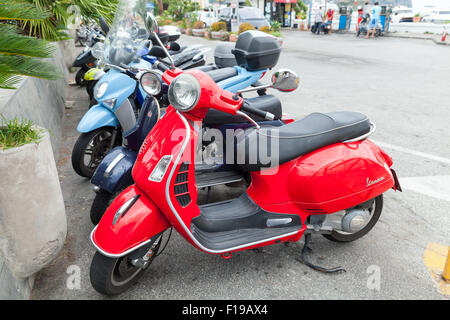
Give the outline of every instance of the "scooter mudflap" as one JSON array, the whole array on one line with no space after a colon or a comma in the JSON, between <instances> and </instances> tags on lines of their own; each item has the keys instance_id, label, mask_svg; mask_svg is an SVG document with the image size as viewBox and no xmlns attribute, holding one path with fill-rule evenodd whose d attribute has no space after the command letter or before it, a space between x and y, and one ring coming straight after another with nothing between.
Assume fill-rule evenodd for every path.
<instances>
[{"instance_id":1,"label":"scooter mudflap","mask_svg":"<svg viewBox=\"0 0 450 320\"><path fill-rule=\"evenodd\" d=\"M326 268L319 266L316 265L310 262L306 259L306 255L307 251L313 252L310 246L311 238L311 234L306 234L305 237L305 243L303 248L301 254L300 258L296 260L302 263L314 270L325 273L336 273L342 271L342 272L346 272L346 270L342 267L341 266L333 268Z\"/></svg>"}]
</instances>

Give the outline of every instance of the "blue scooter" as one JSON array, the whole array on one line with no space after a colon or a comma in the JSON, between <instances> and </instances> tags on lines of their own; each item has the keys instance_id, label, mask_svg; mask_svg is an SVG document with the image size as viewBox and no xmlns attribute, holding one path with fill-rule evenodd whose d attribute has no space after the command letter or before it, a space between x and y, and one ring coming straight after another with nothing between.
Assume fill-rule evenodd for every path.
<instances>
[{"instance_id":1,"label":"blue scooter","mask_svg":"<svg viewBox=\"0 0 450 320\"><path fill-rule=\"evenodd\" d=\"M161 77L161 73L154 70L143 74L140 79L141 87L149 94L140 112L137 123L134 128L124 133L124 146L114 148L102 161L95 172L91 180L96 194L91 209L90 215L92 223L96 225L100 220L104 212L114 198L124 189L133 183L131 171L141 145L150 131L159 119L161 111L161 103L164 107L168 107L167 92L168 87ZM211 76L218 84L222 88L235 93L252 85L258 86L259 80L267 70L249 71L244 68L237 66L219 69L207 70L209 66L199 67ZM250 123L211 109L204 121L204 127L214 128L224 132L228 129L246 129ZM281 104L277 98L270 95L247 100L256 108L274 114L276 118L272 121L264 121L264 125L279 126L286 124L281 120L282 116ZM234 172L230 171L223 173L219 173L221 183L233 182ZM202 187L208 187L208 180L202 184L198 178L198 185ZM166 67L156 63L156 67L164 71ZM211 165L204 169L211 170ZM212 166L216 169L222 165ZM209 147L205 142L204 149ZM255 121L263 121L262 118ZM261 90L261 94L265 91Z\"/></svg>"},{"instance_id":2,"label":"blue scooter","mask_svg":"<svg viewBox=\"0 0 450 320\"><path fill-rule=\"evenodd\" d=\"M128 67L134 70L150 70L158 58L150 55L155 47L150 49L140 43L133 52L129 52L128 45L117 48L111 45L105 50L100 44L93 51L98 58L104 56L110 71L101 74L102 76L95 86L94 97L98 104L94 104L82 118L77 128L81 134L74 146L72 153L72 165L76 173L81 176L90 178L106 154L114 147L122 144L122 132L127 131L136 124L136 116L147 95L128 71ZM204 65L206 60L201 49L186 49L176 55L181 68L190 68ZM129 43L134 41L128 39Z\"/></svg>"}]
</instances>

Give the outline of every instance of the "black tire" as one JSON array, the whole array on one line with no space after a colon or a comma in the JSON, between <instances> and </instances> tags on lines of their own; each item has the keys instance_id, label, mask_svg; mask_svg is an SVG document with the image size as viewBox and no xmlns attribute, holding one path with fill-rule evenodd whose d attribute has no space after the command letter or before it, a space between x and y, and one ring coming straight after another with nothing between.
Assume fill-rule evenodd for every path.
<instances>
[{"instance_id":1,"label":"black tire","mask_svg":"<svg viewBox=\"0 0 450 320\"><path fill-rule=\"evenodd\" d=\"M361 32L359 29L356 34L357 37L359 37L361 33Z\"/></svg>"},{"instance_id":2,"label":"black tire","mask_svg":"<svg viewBox=\"0 0 450 320\"><path fill-rule=\"evenodd\" d=\"M110 193L102 189L97 192L92 204L90 212L90 218L93 225L97 225L100 221L104 214L106 210L111 204L116 197L123 191L121 190L119 191L114 193Z\"/></svg>"},{"instance_id":3,"label":"black tire","mask_svg":"<svg viewBox=\"0 0 450 320\"><path fill-rule=\"evenodd\" d=\"M82 69L80 69L77 73L75 77L76 84L80 86L84 86L86 82L84 78L86 71Z\"/></svg>"},{"instance_id":4,"label":"black tire","mask_svg":"<svg viewBox=\"0 0 450 320\"><path fill-rule=\"evenodd\" d=\"M110 147L111 143L110 139L112 138L114 128L110 127L103 127L90 132L81 134L74 146L72 153L72 164L73 168L77 174L83 177L91 178L97 167L106 155L111 149ZM120 134L117 134L113 147L114 146L120 145L122 139ZM85 156L90 154L88 152L92 153L91 159L87 165L85 162Z\"/></svg>"},{"instance_id":5,"label":"black tire","mask_svg":"<svg viewBox=\"0 0 450 320\"><path fill-rule=\"evenodd\" d=\"M85 47L86 45L86 40L82 40L81 38L78 38L78 41L81 47Z\"/></svg>"},{"instance_id":6,"label":"black tire","mask_svg":"<svg viewBox=\"0 0 450 320\"><path fill-rule=\"evenodd\" d=\"M153 254L145 267L141 268L136 267L129 264L129 255L119 258L110 258L105 256L98 252L96 252L92 260L90 270L90 280L92 285L96 291L102 294L111 296L119 294L124 292L139 280L139 279L149 267L160 249L162 232L161 234L157 236L152 245L153 247ZM123 269L127 268L124 276L121 280L121 266L123 271ZM155 241L158 241L156 245Z\"/></svg>"},{"instance_id":7,"label":"black tire","mask_svg":"<svg viewBox=\"0 0 450 320\"><path fill-rule=\"evenodd\" d=\"M375 225L378 221L382 211L383 207L383 195L379 195L381 196L376 197L374 202L375 208L373 213L371 219L364 228L357 232L350 234L334 230L333 230L331 234L323 234L324 237L331 241L336 242L351 242L356 240L362 237L368 233Z\"/></svg>"},{"instance_id":8,"label":"black tire","mask_svg":"<svg viewBox=\"0 0 450 320\"><path fill-rule=\"evenodd\" d=\"M90 100L94 99L94 90L96 83L97 85L98 80L90 80L92 81L87 81L86 88L86 90L89 96Z\"/></svg>"}]
</instances>

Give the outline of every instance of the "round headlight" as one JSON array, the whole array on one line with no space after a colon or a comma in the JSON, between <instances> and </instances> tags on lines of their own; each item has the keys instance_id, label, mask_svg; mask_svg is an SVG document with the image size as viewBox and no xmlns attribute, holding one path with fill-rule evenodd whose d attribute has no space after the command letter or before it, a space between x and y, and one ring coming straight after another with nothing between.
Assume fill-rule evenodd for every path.
<instances>
[{"instance_id":1,"label":"round headlight","mask_svg":"<svg viewBox=\"0 0 450 320\"><path fill-rule=\"evenodd\" d=\"M95 92L94 94L96 99L98 99L104 96L108 87L108 83L106 82L104 82L95 87Z\"/></svg>"},{"instance_id":2,"label":"round headlight","mask_svg":"<svg viewBox=\"0 0 450 320\"><path fill-rule=\"evenodd\" d=\"M177 109L184 112L192 110L196 105L200 97L201 91L200 85L197 79L193 75L187 74L182 74L173 80L169 87L168 96L169 101L172 106Z\"/></svg>"},{"instance_id":3,"label":"round headlight","mask_svg":"<svg viewBox=\"0 0 450 320\"><path fill-rule=\"evenodd\" d=\"M147 72L142 75L142 76L140 80L140 83L143 89L147 94L155 96L159 94L161 91L161 81L160 76L153 72Z\"/></svg>"}]
</instances>

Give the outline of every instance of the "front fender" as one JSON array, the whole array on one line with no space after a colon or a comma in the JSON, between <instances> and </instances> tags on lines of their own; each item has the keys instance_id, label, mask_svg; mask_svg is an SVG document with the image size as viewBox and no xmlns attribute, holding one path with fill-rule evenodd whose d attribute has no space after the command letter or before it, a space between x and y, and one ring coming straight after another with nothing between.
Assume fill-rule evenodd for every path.
<instances>
[{"instance_id":1,"label":"front fender","mask_svg":"<svg viewBox=\"0 0 450 320\"><path fill-rule=\"evenodd\" d=\"M109 126L111 127L115 127L119 125L119 122L115 114L110 110L100 105L96 105L91 108L88 111L79 122L77 129L80 133L85 133L90 132L101 127Z\"/></svg>"},{"instance_id":2,"label":"front fender","mask_svg":"<svg viewBox=\"0 0 450 320\"><path fill-rule=\"evenodd\" d=\"M168 229L171 225L160 210L151 199L146 196L135 184L122 192L113 202L108 208L97 227L91 232L91 241L98 251L104 255L109 257L116 258L124 256L147 244L151 241L152 237ZM115 224L113 224L114 217L119 209L128 201L136 196L137 199L128 210L119 217Z\"/></svg>"},{"instance_id":3,"label":"front fender","mask_svg":"<svg viewBox=\"0 0 450 320\"><path fill-rule=\"evenodd\" d=\"M110 193L114 193L133 183L131 172L137 157L137 153L123 147L116 147L108 153L99 165L91 179L91 183Z\"/></svg>"}]
</instances>

